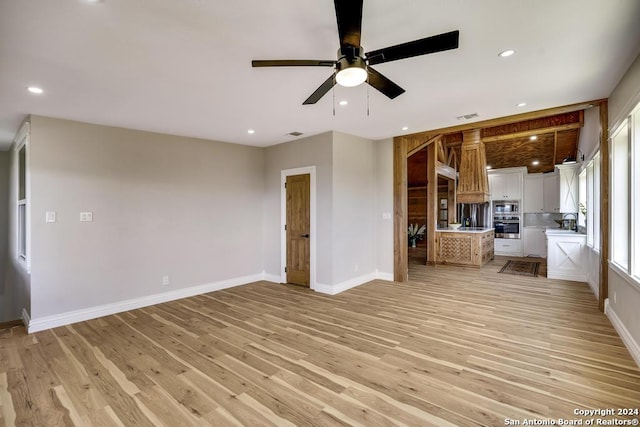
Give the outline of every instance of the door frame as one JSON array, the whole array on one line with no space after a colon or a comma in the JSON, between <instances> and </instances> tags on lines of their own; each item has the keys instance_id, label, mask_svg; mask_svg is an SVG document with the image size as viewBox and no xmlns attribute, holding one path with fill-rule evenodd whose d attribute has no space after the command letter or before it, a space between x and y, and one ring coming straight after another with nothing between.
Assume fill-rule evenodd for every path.
<instances>
[{"instance_id":1,"label":"door frame","mask_svg":"<svg viewBox=\"0 0 640 427\"><path fill-rule=\"evenodd\" d=\"M280 283L286 283L286 275L285 271L287 255L287 246L285 225L286 223L286 193L285 184L288 176L310 174L310 243L310 289L315 290L316 282L316 167L314 166L296 168L281 170L281 224L280 228L281 232L281 254Z\"/></svg>"}]
</instances>

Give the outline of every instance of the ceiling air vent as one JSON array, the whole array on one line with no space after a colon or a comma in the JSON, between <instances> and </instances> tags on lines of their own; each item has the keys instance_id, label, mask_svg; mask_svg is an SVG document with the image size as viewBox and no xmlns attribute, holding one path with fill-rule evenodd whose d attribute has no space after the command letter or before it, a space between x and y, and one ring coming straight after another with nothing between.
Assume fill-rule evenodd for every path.
<instances>
[{"instance_id":1,"label":"ceiling air vent","mask_svg":"<svg viewBox=\"0 0 640 427\"><path fill-rule=\"evenodd\" d=\"M293 132L287 133L286 135L297 137L303 135L303 133L301 132L295 131Z\"/></svg>"},{"instance_id":2,"label":"ceiling air vent","mask_svg":"<svg viewBox=\"0 0 640 427\"><path fill-rule=\"evenodd\" d=\"M476 113L469 113L471 114L467 114L460 116L457 117L457 120L469 120L478 117L478 114Z\"/></svg>"}]
</instances>

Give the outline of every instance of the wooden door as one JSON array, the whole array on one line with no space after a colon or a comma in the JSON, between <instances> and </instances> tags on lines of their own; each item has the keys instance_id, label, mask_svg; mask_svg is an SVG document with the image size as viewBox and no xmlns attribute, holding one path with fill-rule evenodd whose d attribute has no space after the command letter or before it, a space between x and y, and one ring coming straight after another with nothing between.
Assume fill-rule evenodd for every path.
<instances>
[{"instance_id":1,"label":"wooden door","mask_svg":"<svg viewBox=\"0 0 640 427\"><path fill-rule=\"evenodd\" d=\"M310 174L294 175L286 177L286 277L287 283L310 287Z\"/></svg>"}]
</instances>

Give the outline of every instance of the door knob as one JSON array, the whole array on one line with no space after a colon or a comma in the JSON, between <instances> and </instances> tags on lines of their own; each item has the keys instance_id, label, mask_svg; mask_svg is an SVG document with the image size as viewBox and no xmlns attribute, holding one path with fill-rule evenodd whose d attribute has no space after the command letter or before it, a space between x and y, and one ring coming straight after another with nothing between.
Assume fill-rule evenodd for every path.
<instances>
[{"instance_id":1,"label":"door knob","mask_svg":"<svg viewBox=\"0 0 640 427\"><path fill-rule=\"evenodd\" d=\"M311 236L308 234L304 234L300 235L300 237L308 238Z\"/></svg>"}]
</instances>

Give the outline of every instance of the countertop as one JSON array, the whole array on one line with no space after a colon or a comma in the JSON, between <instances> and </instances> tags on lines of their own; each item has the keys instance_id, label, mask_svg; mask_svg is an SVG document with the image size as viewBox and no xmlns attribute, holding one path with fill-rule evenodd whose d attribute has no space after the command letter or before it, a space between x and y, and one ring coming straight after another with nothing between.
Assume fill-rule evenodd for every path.
<instances>
[{"instance_id":1,"label":"countertop","mask_svg":"<svg viewBox=\"0 0 640 427\"><path fill-rule=\"evenodd\" d=\"M493 228L479 227L461 227L456 230L448 228L440 228L435 231L438 232L444 232L465 233L483 233L488 231L492 231L494 230Z\"/></svg>"},{"instance_id":2,"label":"countertop","mask_svg":"<svg viewBox=\"0 0 640 427\"><path fill-rule=\"evenodd\" d=\"M557 228L548 228L544 230L547 235L567 235L584 236L587 234L583 233L580 233L576 231Z\"/></svg>"}]
</instances>

